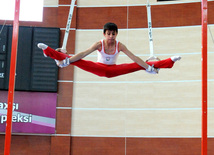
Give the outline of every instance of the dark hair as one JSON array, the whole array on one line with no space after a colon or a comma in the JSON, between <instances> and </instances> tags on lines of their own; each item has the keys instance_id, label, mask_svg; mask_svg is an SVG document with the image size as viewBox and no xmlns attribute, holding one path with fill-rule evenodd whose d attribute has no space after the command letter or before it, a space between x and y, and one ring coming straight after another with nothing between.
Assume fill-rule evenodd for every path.
<instances>
[{"instance_id":1,"label":"dark hair","mask_svg":"<svg viewBox=\"0 0 214 155\"><path fill-rule=\"evenodd\" d=\"M103 28L103 34L104 32L104 35L107 30L114 31L117 33L118 33L118 28L116 24L114 23L108 22L110 23L106 23Z\"/></svg>"}]
</instances>

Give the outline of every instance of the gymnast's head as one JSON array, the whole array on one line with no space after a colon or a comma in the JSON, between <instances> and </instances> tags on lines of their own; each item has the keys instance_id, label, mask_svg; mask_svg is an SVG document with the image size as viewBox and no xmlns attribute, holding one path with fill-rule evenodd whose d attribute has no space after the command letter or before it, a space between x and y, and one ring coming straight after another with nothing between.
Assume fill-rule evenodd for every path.
<instances>
[{"instance_id":1,"label":"gymnast's head","mask_svg":"<svg viewBox=\"0 0 214 155\"><path fill-rule=\"evenodd\" d=\"M117 35L118 31L118 28L116 24L114 23L108 22L110 23L106 23L103 28L103 32L104 34L108 31L112 31L116 33Z\"/></svg>"}]
</instances>

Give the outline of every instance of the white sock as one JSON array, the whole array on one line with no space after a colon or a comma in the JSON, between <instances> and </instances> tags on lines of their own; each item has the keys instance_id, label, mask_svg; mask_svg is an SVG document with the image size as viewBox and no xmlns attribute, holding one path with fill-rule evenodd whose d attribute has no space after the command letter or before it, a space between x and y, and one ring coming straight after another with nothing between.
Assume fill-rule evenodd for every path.
<instances>
[{"instance_id":1,"label":"white sock","mask_svg":"<svg viewBox=\"0 0 214 155\"><path fill-rule=\"evenodd\" d=\"M175 62L181 59L181 56L172 56L171 59L174 63Z\"/></svg>"},{"instance_id":2,"label":"white sock","mask_svg":"<svg viewBox=\"0 0 214 155\"><path fill-rule=\"evenodd\" d=\"M39 43L37 44L38 48L45 50L46 49L47 49L48 46L46 44L42 43Z\"/></svg>"}]
</instances>

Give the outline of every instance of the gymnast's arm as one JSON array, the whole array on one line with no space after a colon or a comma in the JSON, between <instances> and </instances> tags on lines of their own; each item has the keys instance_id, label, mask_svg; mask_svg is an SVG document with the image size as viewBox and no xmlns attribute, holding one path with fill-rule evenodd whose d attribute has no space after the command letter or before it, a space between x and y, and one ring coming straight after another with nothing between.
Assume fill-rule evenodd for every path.
<instances>
[{"instance_id":1,"label":"gymnast's arm","mask_svg":"<svg viewBox=\"0 0 214 155\"><path fill-rule=\"evenodd\" d=\"M90 47L84 51L76 54L73 56L69 58L70 63L77 61L85 57L95 51L101 48L101 43L99 42L94 43L91 47Z\"/></svg>"},{"instance_id":2,"label":"gymnast's arm","mask_svg":"<svg viewBox=\"0 0 214 155\"><path fill-rule=\"evenodd\" d=\"M147 70L152 66L150 66L146 63L140 58L139 57L134 55L131 51L129 51L125 45L121 43L119 43L119 51L121 51L127 55L128 57L139 65ZM153 70L157 73L158 73L158 70L156 69Z\"/></svg>"}]
</instances>

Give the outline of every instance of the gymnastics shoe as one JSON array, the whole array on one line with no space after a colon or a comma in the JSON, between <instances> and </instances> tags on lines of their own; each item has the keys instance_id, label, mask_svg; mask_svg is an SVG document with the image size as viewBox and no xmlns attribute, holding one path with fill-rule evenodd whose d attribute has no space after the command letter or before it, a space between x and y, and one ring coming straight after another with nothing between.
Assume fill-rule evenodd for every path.
<instances>
[{"instance_id":1,"label":"gymnastics shoe","mask_svg":"<svg viewBox=\"0 0 214 155\"><path fill-rule=\"evenodd\" d=\"M43 50L45 50L48 46L46 44L42 43L39 43L37 44L38 48L39 48Z\"/></svg>"},{"instance_id":2,"label":"gymnastics shoe","mask_svg":"<svg viewBox=\"0 0 214 155\"><path fill-rule=\"evenodd\" d=\"M181 56L172 56L171 59L174 63L175 62L181 59Z\"/></svg>"},{"instance_id":3,"label":"gymnastics shoe","mask_svg":"<svg viewBox=\"0 0 214 155\"><path fill-rule=\"evenodd\" d=\"M39 48L43 50L47 49L48 46L46 44L42 43L39 43L37 44L38 48ZM43 53L46 58L48 56L44 53Z\"/></svg>"}]
</instances>

